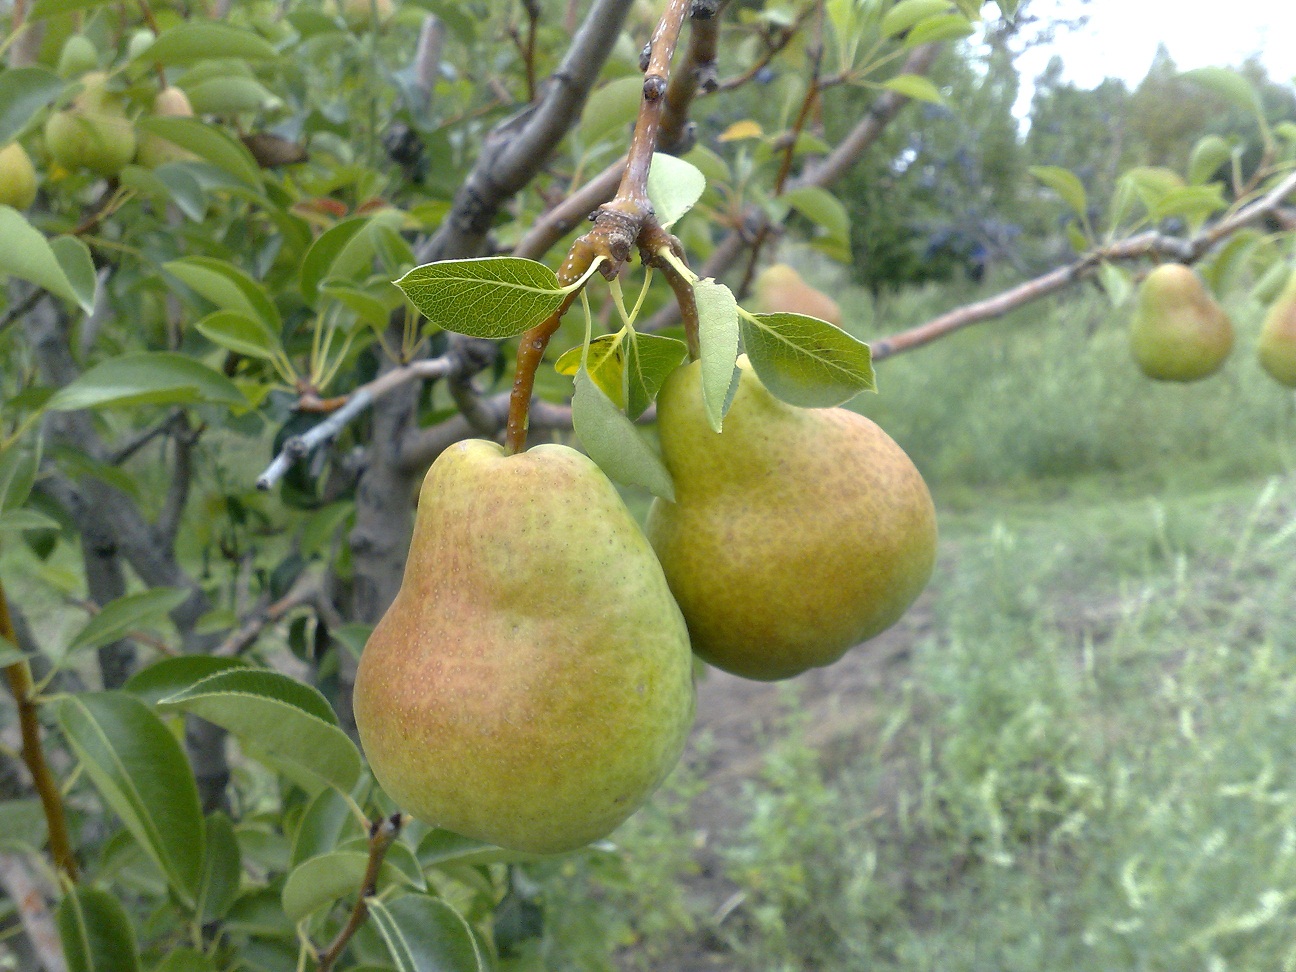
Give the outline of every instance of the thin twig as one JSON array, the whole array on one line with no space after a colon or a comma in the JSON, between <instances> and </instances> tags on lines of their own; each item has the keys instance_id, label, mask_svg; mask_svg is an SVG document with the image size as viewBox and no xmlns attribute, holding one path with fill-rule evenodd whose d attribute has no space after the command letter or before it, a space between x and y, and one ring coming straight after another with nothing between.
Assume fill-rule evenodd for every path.
<instances>
[{"instance_id":1,"label":"thin twig","mask_svg":"<svg viewBox=\"0 0 1296 972\"><path fill-rule=\"evenodd\" d=\"M29 664L24 659L3 669L17 708L22 742L22 757L31 775L46 817L50 850L56 868L74 882L78 879L79 871L71 843L60 789L45 757L34 695L34 685ZM17 637L9 612L8 601L0 584L0 636L13 644L17 644Z\"/></svg>"},{"instance_id":2,"label":"thin twig","mask_svg":"<svg viewBox=\"0 0 1296 972\"><path fill-rule=\"evenodd\" d=\"M319 954L318 972L329 972L367 917L368 913L368 899L376 893L379 873L384 859L389 848L399 835L402 825L402 816L398 813L371 823L369 838L369 857L356 902L346 924L325 951Z\"/></svg>"},{"instance_id":3,"label":"thin twig","mask_svg":"<svg viewBox=\"0 0 1296 972\"><path fill-rule=\"evenodd\" d=\"M1222 240L1279 208L1285 199L1296 191L1296 172L1283 180L1263 197L1188 239L1149 232L1090 251L1074 261L987 299L961 307L918 326L870 343L873 360L878 361L929 343L969 325L1000 317L1020 307L1056 292L1095 273L1102 262L1120 262L1155 256L1168 257L1182 263L1194 263Z\"/></svg>"},{"instance_id":4,"label":"thin twig","mask_svg":"<svg viewBox=\"0 0 1296 972\"><path fill-rule=\"evenodd\" d=\"M48 295L48 291L41 288L37 288L8 310L0 320L0 333L31 311L41 299Z\"/></svg>"},{"instance_id":5,"label":"thin twig","mask_svg":"<svg viewBox=\"0 0 1296 972\"><path fill-rule=\"evenodd\" d=\"M303 574L294 583L281 599L255 611L238 626L221 644L211 651L212 655L228 657L236 656L253 644L265 629L281 620L294 609L308 605L318 607L323 595L323 583L321 577Z\"/></svg>"}]
</instances>

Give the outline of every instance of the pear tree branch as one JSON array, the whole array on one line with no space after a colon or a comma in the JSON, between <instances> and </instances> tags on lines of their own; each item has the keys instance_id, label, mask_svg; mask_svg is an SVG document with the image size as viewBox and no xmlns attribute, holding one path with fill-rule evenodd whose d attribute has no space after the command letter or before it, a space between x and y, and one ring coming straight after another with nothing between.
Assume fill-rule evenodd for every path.
<instances>
[{"instance_id":1,"label":"pear tree branch","mask_svg":"<svg viewBox=\"0 0 1296 972\"><path fill-rule=\"evenodd\" d=\"M369 856L357 899L347 922L329 946L319 955L317 972L330 972L352 938L368 917L368 900L376 894L379 873L387 851L400 834L403 822L401 814L397 814L371 822L369 834Z\"/></svg>"},{"instance_id":2,"label":"pear tree branch","mask_svg":"<svg viewBox=\"0 0 1296 972\"><path fill-rule=\"evenodd\" d=\"M997 318L1034 301L1057 292L1094 274L1102 263L1130 261L1154 256L1169 258L1187 265L1198 261L1220 242L1245 227L1279 210L1287 198L1296 192L1296 173L1291 173L1262 197L1187 239L1149 232L1091 250L1076 260L986 299L948 312L918 326L870 343L873 361L877 361L922 346L970 325Z\"/></svg>"}]
</instances>

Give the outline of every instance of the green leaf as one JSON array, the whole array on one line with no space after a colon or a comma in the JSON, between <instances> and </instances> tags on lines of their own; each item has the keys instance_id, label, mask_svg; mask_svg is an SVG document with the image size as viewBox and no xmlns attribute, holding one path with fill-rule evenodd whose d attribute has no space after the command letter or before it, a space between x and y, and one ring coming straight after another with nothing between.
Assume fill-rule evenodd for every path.
<instances>
[{"instance_id":1,"label":"green leaf","mask_svg":"<svg viewBox=\"0 0 1296 972\"><path fill-rule=\"evenodd\" d=\"M590 341L587 355L582 344L567 350L555 363L555 370L560 374L574 376L579 372L583 357L591 378L618 408L624 408L626 400L625 373L625 364L627 328L615 334L601 335Z\"/></svg>"},{"instance_id":2,"label":"green leaf","mask_svg":"<svg viewBox=\"0 0 1296 972\"><path fill-rule=\"evenodd\" d=\"M1202 86L1247 112L1263 120L1262 104L1258 93L1251 83L1239 72L1224 67L1204 67L1183 73L1183 79Z\"/></svg>"},{"instance_id":3,"label":"green leaf","mask_svg":"<svg viewBox=\"0 0 1296 972\"><path fill-rule=\"evenodd\" d=\"M459 865L472 866L499 863L511 863L545 859L544 856L510 850L439 828L433 828L420 840L416 853L418 861L424 869L449 865Z\"/></svg>"},{"instance_id":4,"label":"green leaf","mask_svg":"<svg viewBox=\"0 0 1296 972\"><path fill-rule=\"evenodd\" d=\"M756 373L772 394L788 403L804 407L828 407L841 404L863 391L875 389L869 346L829 323L803 315L788 313L749 315L744 313L741 319L741 331L745 349Z\"/></svg>"},{"instance_id":5,"label":"green leaf","mask_svg":"<svg viewBox=\"0 0 1296 972\"><path fill-rule=\"evenodd\" d=\"M310 247L303 259L300 280L301 291L308 304L314 304L321 282L330 277L333 264L352 238L369 224L368 218L358 218L341 222L324 232Z\"/></svg>"},{"instance_id":6,"label":"green leaf","mask_svg":"<svg viewBox=\"0 0 1296 972\"><path fill-rule=\"evenodd\" d=\"M0 667L6 667L20 662L30 657L29 653L23 652L15 645L0 635Z\"/></svg>"},{"instance_id":7,"label":"green leaf","mask_svg":"<svg viewBox=\"0 0 1296 972\"><path fill-rule=\"evenodd\" d=\"M662 153L654 153L647 182L647 190L657 221L667 229L692 208L706 188L706 181L701 171L691 164L679 158Z\"/></svg>"},{"instance_id":8,"label":"green leaf","mask_svg":"<svg viewBox=\"0 0 1296 972\"><path fill-rule=\"evenodd\" d=\"M87 314L93 313L98 282L97 274L88 245L78 238L70 236L59 236L50 240L50 247L60 267L76 295L76 303Z\"/></svg>"},{"instance_id":9,"label":"green leaf","mask_svg":"<svg viewBox=\"0 0 1296 972\"><path fill-rule=\"evenodd\" d=\"M296 866L289 874L283 888L281 900L284 912L293 923L299 922L321 908L327 907L340 899L353 899L359 890L366 871L369 855L365 850L335 851L311 858ZM379 871L378 886L380 890L394 883L409 887L415 886L403 871L385 861Z\"/></svg>"},{"instance_id":10,"label":"green leaf","mask_svg":"<svg viewBox=\"0 0 1296 972\"><path fill-rule=\"evenodd\" d=\"M907 49L930 43L942 42L961 39L971 35L975 29L972 23L962 14L948 14L925 18L911 28L902 45Z\"/></svg>"},{"instance_id":11,"label":"green leaf","mask_svg":"<svg viewBox=\"0 0 1296 972\"><path fill-rule=\"evenodd\" d=\"M625 369L627 382L627 416L633 420L638 418L653 401L667 376L678 367L687 355L687 347L683 341L657 335L632 332L626 348Z\"/></svg>"},{"instance_id":12,"label":"green leaf","mask_svg":"<svg viewBox=\"0 0 1296 972\"><path fill-rule=\"evenodd\" d=\"M374 899L370 903L371 918L386 944L397 972L486 972L489 966L466 920L445 902L422 894L409 894L389 904Z\"/></svg>"},{"instance_id":13,"label":"green leaf","mask_svg":"<svg viewBox=\"0 0 1296 972\"><path fill-rule=\"evenodd\" d=\"M249 667L242 659L205 655L186 655L162 659L135 673L122 688L151 704L188 687L201 679L226 669Z\"/></svg>"},{"instance_id":14,"label":"green leaf","mask_svg":"<svg viewBox=\"0 0 1296 972\"><path fill-rule=\"evenodd\" d=\"M202 877L198 888L196 913L203 925L222 919L238 895L241 876L241 853L231 820L225 814L217 812L207 816L205 832L206 838Z\"/></svg>"},{"instance_id":15,"label":"green leaf","mask_svg":"<svg viewBox=\"0 0 1296 972\"><path fill-rule=\"evenodd\" d=\"M126 595L112 601L95 614L72 640L68 647L68 652L100 647L117 640L144 622L168 613L192 596L189 590L166 587L159 587L141 593Z\"/></svg>"},{"instance_id":16,"label":"green leaf","mask_svg":"<svg viewBox=\"0 0 1296 972\"><path fill-rule=\"evenodd\" d=\"M610 478L626 484L644 486L656 495L674 501L674 491L670 476L659 456L643 438L630 420L592 380L585 369L581 368L576 375L572 409L573 425L589 455Z\"/></svg>"},{"instance_id":17,"label":"green leaf","mask_svg":"<svg viewBox=\"0 0 1296 972\"><path fill-rule=\"evenodd\" d=\"M274 109L283 103L276 95L254 78L238 77L211 78L186 90L195 113L204 114L228 115Z\"/></svg>"},{"instance_id":18,"label":"green leaf","mask_svg":"<svg viewBox=\"0 0 1296 972\"><path fill-rule=\"evenodd\" d=\"M0 533L7 532L17 532L34 529L60 529L59 522L48 516L35 510L25 509L8 510L0 513Z\"/></svg>"},{"instance_id":19,"label":"green leaf","mask_svg":"<svg viewBox=\"0 0 1296 972\"><path fill-rule=\"evenodd\" d=\"M615 141L623 141L638 114L643 90L643 78L638 75L631 75L610 81L592 93L587 100L581 116L579 135L581 143L587 150L606 137L613 136Z\"/></svg>"},{"instance_id":20,"label":"green leaf","mask_svg":"<svg viewBox=\"0 0 1296 972\"><path fill-rule=\"evenodd\" d=\"M189 220L197 222L202 220L206 213L207 201L201 185L188 170L185 163L169 163L152 170L133 165L125 167L119 177L122 187L133 190L143 196L156 198L166 202L174 203Z\"/></svg>"},{"instance_id":21,"label":"green leaf","mask_svg":"<svg viewBox=\"0 0 1296 972\"><path fill-rule=\"evenodd\" d=\"M247 148L220 129L193 118L152 116L139 119L135 125L142 132L156 135L193 153L247 186L261 190L261 172L255 160Z\"/></svg>"},{"instance_id":22,"label":"green leaf","mask_svg":"<svg viewBox=\"0 0 1296 972\"><path fill-rule=\"evenodd\" d=\"M66 697L57 704L56 717L64 736L105 803L115 812L143 850L154 861L180 899L191 906L201 878L204 847L204 826L195 780L179 742L147 705L132 695L122 692L101 692Z\"/></svg>"},{"instance_id":23,"label":"green leaf","mask_svg":"<svg viewBox=\"0 0 1296 972\"><path fill-rule=\"evenodd\" d=\"M329 505L311 515L303 528L301 538L301 554L308 557L315 553L322 552L326 544L330 543L337 532L351 517L355 509L355 503L351 500L344 500Z\"/></svg>"},{"instance_id":24,"label":"green leaf","mask_svg":"<svg viewBox=\"0 0 1296 972\"><path fill-rule=\"evenodd\" d=\"M184 21L163 30L149 47L134 59L137 64L185 65L201 61L222 58L237 58L247 60L268 60L278 57L278 53L272 44L253 33L223 24L198 21Z\"/></svg>"},{"instance_id":25,"label":"green leaf","mask_svg":"<svg viewBox=\"0 0 1296 972\"><path fill-rule=\"evenodd\" d=\"M540 323L559 307L564 297L556 274L543 264L531 260L507 257L483 258L440 262L417 267L395 282L431 323L445 330L482 338L503 339L515 336Z\"/></svg>"},{"instance_id":26,"label":"green leaf","mask_svg":"<svg viewBox=\"0 0 1296 972\"><path fill-rule=\"evenodd\" d=\"M1086 217L1087 209L1087 195L1083 184L1078 177L1064 168L1049 166L1035 166L1028 169L1032 176L1059 195L1072 211L1078 214L1082 219Z\"/></svg>"},{"instance_id":27,"label":"green leaf","mask_svg":"<svg viewBox=\"0 0 1296 972\"><path fill-rule=\"evenodd\" d=\"M277 336L260 321L235 311L217 311L195 323L194 328L210 341L233 352L249 357L272 361L283 348Z\"/></svg>"},{"instance_id":28,"label":"green leaf","mask_svg":"<svg viewBox=\"0 0 1296 972\"><path fill-rule=\"evenodd\" d=\"M12 208L0 205L0 274L15 276L35 284L55 295L79 306L88 313L93 309L93 293L88 307L83 301L83 296L64 270L58 256L44 235L30 225L24 216ZM65 250L65 256L70 257L70 253Z\"/></svg>"},{"instance_id":29,"label":"green leaf","mask_svg":"<svg viewBox=\"0 0 1296 972\"><path fill-rule=\"evenodd\" d=\"M716 432L721 432L724 416L731 401L730 390L736 379L735 364L738 353L739 330L737 301L729 288L708 278L694 284L694 296L698 314L702 396L709 425Z\"/></svg>"},{"instance_id":30,"label":"green leaf","mask_svg":"<svg viewBox=\"0 0 1296 972\"><path fill-rule=\"evenodd\" d=\"M894 77L882 83L883 87L912 99L938 105L945 105L944 97L937 86L927 77L914 74L902 74Z\"/></svg>"},{"instance_id":31,"label":"green leaf","mask_svg":"<svg viewBox=\"0 0 1296 972\"><path fill-rule=\"evenodd\" d=\"M1099 265L1098 274L1099 280L1113 308L1120 307L1129 297L1133 290L1133 282L1129 272L1114 264L1105 261Z\"/></svg>"},{"instance_id":32,"label":"green leaf","mask_svg":"<svg viewBox=\"0 0 1296 972\"><path fill-rule=\"evenodd\" d=\"M811 186L803 186L785 193L779 198L809 220L824 229L830 238L848 245L849 241L849 218L843 204L834 196L822 188Z\"/></svg>"},{"instance_id":33,"label":"green leaf","mask_svg":"<svg viewBox=\"0 0 1296 972\"><path fill-rule=\"evenodd\" d=\"M46 410L61 411L108 407L122 407L140 404L192 404L202 402L244 409L248 403L242 392L225 376L200 362L181 354L170 352L138 352L103 361L54 394L46 404Z\"/></svg>"},{"instance_id":34,"label":"green leaf","mask_svg":"<svg viewBox=\"0 0 1296 972\"><path fill-rule=\"evenodd\" d=\"M1223 164L1229 160L1232 155L1232 148L1224 139L1217 135L1207 135L1198 141L1193 149L1188 168L1188 183L1195 185L1201 185L1207 183Z\"/></svg>"},{"instance_id":35,"label":"green leaf","mask_svg":"<svg viewBox=\"0 0 1296 972\"><path fill-rule=\"evenodd\" d=\"M33 21L63 13L84 9L108 3L108 0L37 0L30 9L28 15L28 19Z\"/></svg>"},{"instance_id":36,"label":"green leaf","mask_svg":"<svg viewBox=\"0 0 1296 972\"><path fill-rule=\"evenodd\" d=\"M303 815L293 842L290 863L294 867L309 859L333 851L346 836L365 837L347 800L337 791L332 789L324 789L313 798Z\"/></svg>"},{"instance_id":37,"label":"green leaf","mask_svg":"<svg viewBox=\"0 0 1296 972\"><path fill-rule=\"evenodd\" d=\"M56 916L56 923L68 972L138 972L140 967L135 935L129 916L117 898L105 891L84 885L71 887L60 903Z\"/></svg>"},{"instance_id":38,"label":"green leaf","mask_svg":"<svg viewBox=\"0 0 1296 972\"><path fill-rule=\"evenodd\" d=\"M879 31L882 37L887 38L895 37L908 30L920 21L933 16L946 13L950 10L949 0L900 0L883 16Z\"/></svg>"},{"instance_id":39,"label":"green leaf","mask_svg":"<svg viewBox=\"0 0 1296 972\"><path fill-rule=\"evenodd\" d=\"M281 325L281 318L265 287L246 273L227 261L204 257L190 257L164 263L162 268L221 309L236 312L260 321L277 344L276 334Z\"/></svg>"},{"instance_id":40,"label":"green leaf","mask_svg":"<svg viewBox=\"0 0 1296 972\"><path fill-rule=\"evenodd\" d=\"M380 330L385 328L393 310L400 302L399 294L389 289L396 297L396 303L386 302L365 289L327 279L317 290L320 295L335 300L353 312L360 321Z\"/></svg>"},{"instance_id":41,"label":"green leaf","mask_svg":"<svg viewBox=\"0 0 1296 972\"><path fill-rule=\"evenodd\" d=\"M17 137L42 109L56 101L67 85L66 81L53 72L41 67L22 67L8 69L0 73L0 146L6 145Z\"/></svg>"},{"instance_id":42,"label":"green leaf","mask_svg":"<svg viewBox=\"0 0 1296 972\"><path fill-rule=\"evenodd\" d=\"M1147 210L1151 211L1167 193L1184 185L1183 179L1175 171L1162 167L1136 167L1126 171L1118 182L1118 195L1123 186L1128 184ZM1123 204L1122 209L1128 208Z\"/></svg>"},{"instance_id":43,"label":"green leaf","mask_svg":"<svg viewBox=\"0 0 1296 972\"><path fill-rule=\"evenodd\" d=\"M249 755L263 755L311 793L327 784L349 792L361 773L361 756L350 738L338 727L336 717L322 695L313 688L279 673L256 669L234 669L213 675L158 703L162 710L182 709L221 726L239 738Z\"/></svg>"},{"instance_id":44,"label":"green leaf","mask_svg":"<svg viewBox=\"0 0 1296 972\"><path fill-rule=\"evenodd\" d=\"M42 454L43 439L36 437L31 445L14 442L0 452L0 510L7 510L19 507L27 500L35 481Z\"/></svg>"},{"instance_id":45,"label":"green leaf","mask_svg":"<svg viewBox=\"0 0 1296 972\"><path fill-rule=\"evenodd\" d=\"M0 847L22 851L42 849L47 839L47 821L39 798L33 797L25 799L11 800L0 802Z\"/></svg>"},{"instance_id":46,"label":"green leaf","mask_svg":"<svg viewBox=\"0 0 1296 972\"><path fill-rule=\"evenodd\" d=\"M215 960L201 952L190 948L181 948L170 950L160 964L154 968L152 972L216 972Z\"/></svg>"}]
</instances>

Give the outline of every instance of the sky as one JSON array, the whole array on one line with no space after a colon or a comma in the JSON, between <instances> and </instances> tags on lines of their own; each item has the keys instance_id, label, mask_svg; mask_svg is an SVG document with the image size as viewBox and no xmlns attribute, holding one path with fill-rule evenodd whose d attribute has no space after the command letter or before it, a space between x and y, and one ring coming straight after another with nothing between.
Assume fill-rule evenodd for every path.
<instances>
[{"instance_id":1,"label":"sky","mask_svg":"<svg viewBox=\"0 0 1296 972\"><path fill-rule=\"evenodd\" d=\"M1296 75L1296 2L1292 0L1228 0L1224 3L1185 3L1180 0L1092 0L1083 6L1074 0L1052 0L1038 4L1038 12L1045 15L1051 5L1066 17L1081 9L1089 13L1089 24L1073 32L1060 31L1054 43L1030 49L1018 61L1024 88L1019 110L1029 107L1030 81L1041 73L1053 53L1063 57L1067 78L1079 86L1092 87L1111 75L1134 85L1147 73L1159 43L1164 43L1181 71L1209 65L1232 66L1259 51L1272 79L1290 83Z\"/></svg>"}]
</instances>

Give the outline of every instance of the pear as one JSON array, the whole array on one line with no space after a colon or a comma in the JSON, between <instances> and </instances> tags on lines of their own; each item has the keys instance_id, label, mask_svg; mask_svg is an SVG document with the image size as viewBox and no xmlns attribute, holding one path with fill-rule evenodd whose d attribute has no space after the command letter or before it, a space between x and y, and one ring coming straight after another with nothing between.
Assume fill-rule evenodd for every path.
<instances>
[{"instance_id":1,"label":"pear","mask_svg":"<svg viewBox=\"0 0 1296 972\"><path fill-rule=\"evenodd\" d=\"M192 153L152 133L144 133L139 140L137 159L138 164L151 169L170 162L189 161L198 158ZM152 115L159 117L193 117L194 111L186 94L180 87L168 86L155 96Z\"/></svg>"},{"instance_id":2,"label":"pear","mask_svg":"<svg viewBox=\"0 0 1296 972\"><path fill-rule=\"evenodd\" d=\"M699 658L734 674L763 681L782 679L836 661L847 649L893 625L925 587L934 565L937 535L934 507L921 475L898 445L868 418L842 408L804 409L779 401L764 387L745 356L739 356L740 381L720 435L711 430L703 408L698 361L674 371L658 397L659 436L665 463L673 476L676 502L654 501L645 527L688 625L693 648Z\"/></svg>"},{"instance_id":3,"label":"pear","mask_svg":"<svg viewBox=\"0 0 1296 972\"><path fill-rule=\"evenodd\" d=\"M402 588L364 647L355 683L354 710L359 735L374 775L400 807L425 822L507 848L538 853L564 852L605 836L645 801L677 761L693 718L695 700L687 630L651 548L609 480L587 457L565 446L548 444L508 457L495 442L471 440L453 445L434 462L423 484Z\"/></svg>"},{"instance_id":4,"label":"pear","mask_svg":"<svg viewBox=\"0 0 1296 972\"><path fill-rule=\"evenodd\" d=\"M95 69L98 64L98 53L92 41L83 34L75 34L68 37L61 48L57 71L59 75L65 78L73 78Z\"/></svg>"},{"instance_id":5,"label":"pear","mask_svg":"<svg viewBox=\"0 0 1296 972\"><path fill-rule=\"evenodd\" d=\"M125 115L123 96L107 89L107 74L98 71L86 74L82 79L83 88L69 108L52 114L45 125L46 144L52 158L67 170L85 168L104 176L115 176L135 156L136 140L133 124Z\"/></svg>"},{"instance_id":6,"label":"pear","mask_svg":"<svg viewBox=\"0 0 1296 972\"><path fill-rule=\"evenodd\" d=\"M841 327L842 317L839 305L830 297L808 284L796 270L785 264L774 264L764 269L757 277L754 283L754 300L756 312L767 313L785 312L800 314L824 320Z\"/></svg>"},{"instance_id":7,"label":"pear","mask_svg":"<svg viewBox=\"0 0 1296 972\"><path fill-rule=\"evenodd\" d=\"M31 205L35 198L37 187L36 173L29 156L19 143L14 142L0 149L0 205L7 205L19 210L25 209Z\"/></svg>"},{"instance_id":8,"label":"pear","mask_svg":"<svg viewBox=\"0 0 1296 972\"><path fill-rule=\"evenodd\" d=\"M371 0L356 0L326 0L324 7L326 13L331 16L336 16L340 13L349 28L354 31L362 31L370 28L376 15L377 24L381 27L389 21L394 12L393 0Z\"/></svg>"},{"instance_id":9,"label":"pear","mask_svg":"<svg viewBox=\"0 0 1296 972\"><path fill-rule=\"evenodd\" d=\"M1184 382L1201 379L1217 371L1230 353L1234 340L1232 323L1224 310L1211 296L1196 273L1189 267L1179 264L1162 264L1149 273L1140 288L1130 336L1131 348L1138 365L1145 375L1153 379Z\"/></svg>"},{"instance_id":10,"label":"pear","mask_svg":"<svg viewBox=\"0 0 1296 972\"><path fill-rule=\"evenodd\" d=\"M1294 270L1285 287L1267 313L1262 324L1257 349L1260 363L1266 372L1280 383L1288 387L1296 388L1296 270Z\"/></svg>"}]
</instances>

